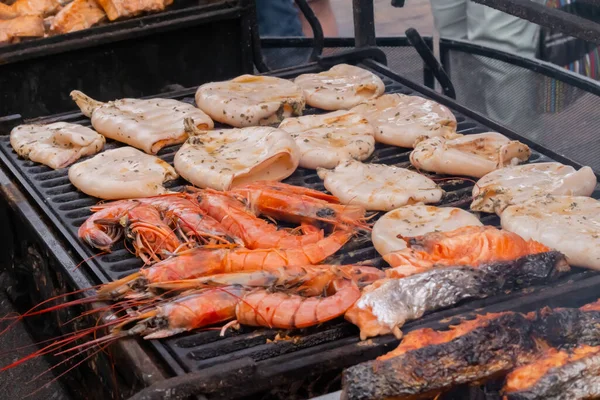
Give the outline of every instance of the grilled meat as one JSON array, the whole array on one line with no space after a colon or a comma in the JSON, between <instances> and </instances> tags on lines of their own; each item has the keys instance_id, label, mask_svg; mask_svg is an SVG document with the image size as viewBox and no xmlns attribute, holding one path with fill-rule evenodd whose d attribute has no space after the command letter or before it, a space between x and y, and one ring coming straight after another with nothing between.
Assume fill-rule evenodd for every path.
<instances>
[{"instance_id":1,"label":"grilled meat","mask_svg":"<svg viewBox=\"0 0 600 400\"><path fill-rule=\"evenodd\" d=\"M582 400L600 397L600 347L592 347L583 345L570 351L564 350L550 349L539 359L530 364L517 368L508 375L503 391L505 400Z\"/></svg>"},{"instance_id":2,"label":"grilled meat","mask_svg":"<svg viewBox=\"0 0 600 400\"><path fill-rule=\"evenodd\" d=\"M190 121L186 119L186 129L191 136L175 155L174 162L175 169L185 179L199 187L220 190L229 190L234 186L255 181L266 180L278 181L286 178L294 172L298 166L300 153L294 141L286 131L270 127L248 127L244 128L206 131L197 130Z\"/></svg>"},{"instance_id":3,"label":"grilled meat","mask_svg":"<svg viewBox=\"0 0 600 400\"><path fill-rule=\"evenodd\" d=\"M534 197L550 195L564 195L589 196L595 188L597 180L593 170L589 167L584 167L577 171L573 167L554 162L547 162L508 167L493 171L482 177L473 188L473 201L470 206L471 210L500 214L509 205L524 203Z\"/></svg>"},{"instance_id":4,"label":"grilled meat","mask_svg":"<svg viewBox=\"0 0 600 400\"><path fill-rule=\"evenodd\" d=\"M534 318L533 323L534 329L536 336L541 337L553 347L579 345L600 346L600 308L600 301L578 308L554 308L556 309L545 308L533 314Z\"/></svg>"},{"instance_id":5,"label":"grilled meat","mask_svg":"<svg viewBox=\"0 0 600 400\"><path fill-rule=\"evenodd\" d=\"M99 5L96 0L74 0L60 11L54 18L50 27L50 33L55 34L62 34L86 29L92 27L106 18L106 14L102 8Z\"/></svg>"},{"instance_id":6,"label":"grilled meat","mask_svg":"<svg viewBox=\"0 0 600 400\"><path fill-rule=\"evenodd\" d=\"M592 198L580 196L556 196L549 195L534 199L523 204L508 207L501 213L501 222L504 229L515 233L526 239L533 239L562 252L567 256L570 264L600 270L600 201Z\"/></svg>"},{"instance_id":7,"label":"grilled meat","mask_svg":"<svg viewBox=\"0 0 600 400\"><path fill-rule=\"evenodd\" d=\"M476 269L467 266L436 269L404 278L380 280L365 288L360 298L346 313L345 318L360 328L361 339L393 332L397 337L401 337L400 329L407 321L416 319L428 312L453 305L464 299L482 298L509 290L513 290L553 280L562 273L568 271L569 267L561 253L553 251L543 253L528 255L517 260L498 262L483 265Z\"/></svg>"},{"instance_id":8,"label":"grilled meat","mask_svg":"<svg viewBox=\"0 0 600 400\"><path fill-rule=\"evenodd\" d=\"M197 106L216 121L236 127L243 127L261 125L268 125L281 122L284 118L301 115L305 107L305 100L301 88L288 80L274 77L264 76L242 75L229 81L208 83L199 87L195 96Z\"/></svg>"},{"instance_id":9,"label":"grilled meat","mask_svg":"<svg viewBox=\"0 0 600 400\"><path fill-rule=\"evenodd\" d=\"M448 232L432 232L419 237L409 239L408 248L387 254L383 257L393 268L386 271L387 277L402 277L425 271L432 268L443 266L460 266L465 265L474 267L489 262L514 260L525 255L545 252L551 249L533 240L526 241L514 233L488 226L467 226Z\"/></svg>"},{"instance_id":10,"label":"grilled meat","mask_svg":"<svg viewBox=\"0 0 600 400\"><path fill-rule=\"evenodd\" d=\"M313 107L331 111L350 108L355 106L364 101L374 99L384 94L385 86L382 80L377 76L371 72L358 67L345 64L338 64L329 70L316 74L304 74L297 77L294 82L302 88L307 104Z\"/></svg>"},{"instance_id":11,"label":"grilled meat","mask_svg":"<svg viewBox=\"0 0 600 400\"><path fill-rule=\"evenodd\" d=\"M44 22L41 17L32 15L28 15L6 20L0 20L0 44L5 43L11 43L18 42L21 38L36 37L43 37L45 33L44 28Z\"/></svg>"},{"instance_id":12,"label":"grilled meat","mask_svg":"<svg viewBox=\"0 0 600 400\"><path fill-rule=\"evenodd\" d=\"M362 161L368 158L373 152L375 148L374 130L367 120L357 114L346 111L338 111L330 113L317 115L309 115L296 118L287 118L280 124L279 128L289 133L294 139L301 152L300 166L305 168L316 169L320 167L325 168L333 168L344 161L353 159Z\"/></svg>"},{"instance_id":13,"label":"grilled meat","mask_svg":"<svg viewBox=\"0 0 600 400\"><path fill-rule=\"evenodd\" d=\"M127 18L136 16L143 13L163 11L166 7L172 4L174 0L97 0L104 10L111 21L121 18Z\"/></svg>"},{"instance_id":14,"label":"grilled meat","mask_svg":"<svg viewBox=\"0 0 600 400\"><path fill-rule=\"evenodd\" d=\"M354 107L351 111L363 115L375 128L375 138L377 142L403 147L412 148L418 138L442 137L455 138L457 124L456 119L452 112L445 107L431 100L416 96L409 96L402 94L386 94L376 99L367 101Z\"/></svg>"},{"instance_id":15,"label":"grilled meat","mask_svg":"<svg viewBox=\"0 0 600 400\"><path fill-rule=\"evenodd\" d=\"M345 370L343 374L343 391L342 398L346 400L413 399L431 397L456 385L476 381L481 382L500 373L507 372L513 368L533 361L539 351L537 341L531 336L531 322L523 315L509 312L479 316L474 321L466 321L444 332L437 332L430 329L422 329L409 333L398 348L391 353L373 361L357 365Z\"/></svg>"},{"instance_id":16,"label":"grilled meat","mask_svg":"<svg viewBox=\"0 0 600 400\"><path fill-rule=\"evenodd\" d=\"M0 19L10 19L28 15L33 16L43 17L54 13L60 9L60 3L56 0L18 0L9 6L5 4L0 3Z\"/></svg>"},{"instance_id":17,"label":"grilled meat","mask_svg":"<svg viewBox=\"0 0 600 400\"><path fill-rule=\"evenodd\" d=\"M480 178L490 172L505 166L515 165L529 159L531 152L528 146L518 141L512 140L498 133L492 132L473 134L450 139L442 137L435 137L418 141L410 157L411 164L418 169L443 174L470 176Z\"/></svg>"},{"instance_id":18,"label":"grilled meat","mask_svg":"<svg viewBox=\"0 0 600 400\"><path fill-rule=\"evenodd\" d=\"M332 170L328 170L320 168L317 171L320 178L324 180L325 187L343 203L364 206L367 210L388 211L404 205L418 203L436 203L440 201L444 193L434 181L422 175L410 170L382 164L366 164L353 160L342 163Z\"/></svg>"},{"instance_id":19,"label":"grilled meat","mask_svg":"<svg viewBox=\"0 0 600 400\"><path fill-rule=\"evenodd\" d=\"M124 99L103 103L95 100L78 91L72 91L71 96L85 115L91 118L92 126L105 137L122 142L142 150L149 154L155 154L164 147L169 145L182 143L189 137L184 128L184 120L191 117L199 129L212 129L213 121L203 112L190 104L171 99Z\"/></svg>"},{"instance_id":20,"label":"grilled meat","mask_svg":"<svg viewBox=\"0 0 600 400\"><path fill-rule=\"evenodd\" d=\"M155 156L149 155L131 147L122 147L112 150L108 150L89 159L78 163L70 167L68 174L70 182L77 188L88 195L108 200L156 196L166 193L163 183L178 177L174 169L169 164Z\"/></svg>"},{"instance_id":21,"label":"grilled meat","mask_svg":"<svg viewBox=\"0 0 600 400\"><path fill-rule=\"evenodd\" d=\"M420 236L432 232L448 232L466 226L481 226L479 219L473 214L461 209L452 207L439 207L423 205L411 205L401 207L387 213L378 219L373 227L371 238L375 249L382 255L407 248L406 240L411 237Z\"/></svg>"},{"instance_id":22,"label":"grilled meat","mask_svg":"<svg viewBox=\"0 0 600 400\"><path fill-rule=\"evenodd\" d=\"M62 122L57 122L52 124L44 125L31 124L18 126L11 131L10 138L11 145L16 153L20 156L56 169L67 167L82 157L94 154L102 150L105 142L105 138L91 129L80 125Z\"/></svg>"}]
</instances>

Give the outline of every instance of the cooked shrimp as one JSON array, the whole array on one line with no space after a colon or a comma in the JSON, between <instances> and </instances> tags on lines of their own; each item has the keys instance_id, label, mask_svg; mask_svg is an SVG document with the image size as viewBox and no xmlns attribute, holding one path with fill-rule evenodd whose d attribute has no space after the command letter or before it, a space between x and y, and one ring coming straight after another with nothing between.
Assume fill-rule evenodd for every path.
<instances>
[{"instance_id":1,"label":"cooked shrimp","mask_svg":"<svg viewBox=\"0 0 600 400\"><path fill-rule=\"evenodd\" d=\"M193 196L204 211L219 222L230 235L241 238L247 248L252 249L260 249L283 248L290 249L317 242L323 238L323 231L305 224L301 229L302 235L295 235L285 230L279 230L273 225L249 213L245 208L243 204L221 192L210 190L195 190L191 188L188 190L194 190Z\"/></svg>"},{"instance_id":2,"label":"cooked shrimp","mask_svg":"<svg viewBox=\"0 0 600 400\"><path fill-rule=\"evenodd\" d=\"M352 236L353 232L339 230L319 242L292 249L261 249L251 250L243 248L230 248L210 246L194 248L180 252L176 255L114 282L105 285L98 291L99 295L111 298L118 298L129 292L132 287L151 283L190 279L205 276L232 272L253 271L276 268L287 265L301 265L318 264L339 250Z\"/></svg>"},{"instance_id":3,"label":"cooked shrimp","mask_svg":"<svg viewBox=\"0 0 600 400\"><path fill-rule=\"evenodd\" d=\"M160 213L157 209L149 205L140 204L129 210L121 222L127 229L127 237L131 239L136 252L136 256L142 259L144 263L157 262L181 248L182 243L168 225L164 223Z\"/></svg>"},{"instance_id":4,"label":"cooked shrimp","mask_svg":"<svg viewBox=\"0 0 600 400\"><path fill-rule=\"evenodd\" d=\"M324 222L336 225L344 225L362 227L366 227L365 218L365 210L362 206L350 205L339 205L339 198L314 190L272 181L263 181L250 184L236 188L228 193L240 195L245 199L255 213L266 215L275 219L297 223L309 223Z\"/></svg>"},{"instance_id":5,"label":"cooked shrimp","mask_svg":"<svg viewBox=\"0 0 600 400\"><path fill-rule=\"evenodd\" d=\"M277 292L273 293L266 290L259 290L249 293L236 306L236 319L240 324L254 326L263 326L271 328L292 329L298 329L320 324L343 315L346 311L360 296L360 291L353 281L346 279L338 279L331 282L327 289L329 297L305 297L298 295Z\"/></svg>"},{"instance_id":6,"label":"cooked shrimp","mask_svg":"<svg viewBox=\"0 0 600 400\"><path fill-rule=\"evenodd\" d=\"M313 265L297 266L289 265L272 268L267 268L256 271L218 274L192 279L154 283L148 285L148 287L179 291L204 288L210 286L218 286L241 285L245 287L256 287L291 290L304 296L317 296L323 293L329 283L333 280L340 277L352 280L360 287L366 286L384 277L384 272L374 267L349 265L340 266L336 265Z\"/></svg>"},{"instance_id":7,"label":"cooked shrimp","mask_svg":"<svg viewBox=\"0 0 600 400\"><path fill-rule=\"evenodd\" d=\"M526 241L516 234L489 226L467 226L448 232L434 232L418 237L410 239L408 243L408 248L387 254L383 257L393 268L385 272L388 277L401 277L419 273L438 266L470 266L475 267L487 262L513 260L531 254L535 254L549 251L550 249L538 242L531 240Z\"/></svg>"}]
</instances>

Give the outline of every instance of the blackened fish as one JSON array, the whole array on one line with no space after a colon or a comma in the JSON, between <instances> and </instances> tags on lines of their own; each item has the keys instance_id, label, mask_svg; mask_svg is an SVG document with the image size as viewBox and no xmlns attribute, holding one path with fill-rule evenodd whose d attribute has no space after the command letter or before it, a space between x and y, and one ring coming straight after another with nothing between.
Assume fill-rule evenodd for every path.
<instances>
[{"instance_id":1,"label":"blackened fish","mask_svg":"<svg viewBox=\"0 0 600 400\"><path fill-rule=\"evenodd\" d=\"M449 389L455 385L476 381L481 382L500 373L505 373L517 366L532 362L539 351L538 342L533 338L530 320L518 313L508 312L479 316L474 320L464 322L446 331L437 331L425 329L410 332L396 350L374 361L360 364L344 370L342 399L349 400L414 399L429 397Z\"/></svg>"},{"instance_id":2,"label":"blackened fish","mask_svg":"<svg viewBox=\"0 0 600 400\"><path fill-rule=\"evenodd\" d=\"M600 346L600 300L596 302L588 304L580 308L554 308L556 309L545 308L533 314L535 318L533 324L536 336L541 337L553 347L579 345Z\"/></svg>"},{"instance_id":3,"label":"blackened fish","mask_svg":"<svg viewBox=\"0 0 600 400\"><path fill-rule=\"evenodd\" d=\"M378 281L364 289L360 299L346 312L345 318L360 328L361 339L379 335L394 333L398 338L402 335L400 329L407 321L416 319L428 312L453 305L464 299L482 298L509 290L513 290L550 281L569 270L565 257L559 252L551 251L522 257L516 260L490 263L476 269L469 266L441 268L399 279L389 279Z\"/></svg>"},{"instance_id":4,"label":"blackened fish","mask_svg":"<svg viewBox=\"0 0 600 400\"><path fill-rule=\"evenodd\" d=\"M550 349L540 358L534 362L518 368L513 371L508 375L503 391L506 400L558 400L567 399L571 400L588 399L600 397L600 347L592 347L583 345L570 351L564 350Z\"/></svg>"}]
</instances>

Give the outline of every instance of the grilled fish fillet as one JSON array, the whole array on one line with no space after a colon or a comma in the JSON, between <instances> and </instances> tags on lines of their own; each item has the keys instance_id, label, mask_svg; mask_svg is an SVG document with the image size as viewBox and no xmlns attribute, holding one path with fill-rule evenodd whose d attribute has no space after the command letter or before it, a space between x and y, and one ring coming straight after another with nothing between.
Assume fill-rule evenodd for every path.
<instances>
[{"instance_id":1,"label":"grilled fish fillet","mask_svg":"<svg viewBox=\"0 0 600 400\"><path fill-rule=\"evenodd\" d=\"M99 5L96 0L74 0L60 11L54 18L50 27L50 32L53 34L62 34L86 29L92 27L106 18L106 14L102 8Z\"/></svg>"},{"instance_id":2,"label":"grilled fish fillet","mask_svg":"<svg viewBox=\"0 0 600 400\"><path fill-rule=\"evenodd\" d=\"M419 237L410 238L406 249L386 254L383 258L393 267L385 272L388 277L402 277L425 271L435 267L465 265L475 267L488 262L513 260L526 255L547 252L550 248L532 240L525 240L514 233L488 226L468 226L447 232L432 232Z\"/></svg>"},{"instance_id":3,"label":"grilled fish fillet","mask_svg":"<svg viewBox=\"0 0 600 400\"><path fill-rule=\"evenodd\" d=\"M580 345L600 346L600 300L587 304L580 308L544 308L530 315L534 330L534 334L538 337L542 338L552 347Z\"/></svg>"},{"instance_id":4,"label":"grilled fish fillet","mask_svg":"<svg viewBox=\"0 0 600 400\"><path fill-rule=\"evenodd\" d=\"M518 141L511 140L498 133L490 132L461 136L451 139L447 139L443 137L435 137L418 141L410 156L411 164L418 169L442 174L470 176L479 178L494 170L507 166L515 165L528 160L531 154L529 147Z\"/></svg>"},{"instance_id":5,"label":"grilled fish fillet","mask_svg":"<svg viewBox=\"0 0 600 400\"><path fill-rule=\"evenodd\" d=\"M600 201L589 197L577 196L547 196L537 198L523 204L510 206L501 213L501 222L504 229L515 233L526 239L532 239L563 252L572 265L600 270Z\"/></svg>"},{"instance_id":6,"label":"grilled fish fillet","mask_svg":"<svg viewBox=\"0 0 600 400\"><path fill-rule=\"evenodd\" d=\"M146 12L156 12L163 11L168 6L172 4L174 0L96 0L104 10L108 16L109 20L113 21L120 18L130 18Z\"/></svg>"},{"instance_id":7,"label":"grilled fish fillet","mask_svg":"<svg viewBox=\"0 0 600 400\"><path fill-rule=\"evenodd\" d=\"M360 328L361 340L375 336L394 333L399 339L402 335L400 329L407 321L418 319L426 313L457 304L461 300L487 297L508 290L513 290L551 281L563 273L570 270L563 254L554 251L524 256L513 260L485 264L476 269L468 266L436 269L404 278L380 280L365 288L360 298L346 313L345 318Z\"/></svg>"},{"instance_id":8,"label":"grilled fish fillet","mask_svg":"<svg viewBox=\"0 0 600 400\"><path fill-rule=\"evenodd\" d=\"M42 17L56 13L60 8L60 3L56 0L17 0L11 6L0 3L0 19L10 19L28 15Z\"/></svg>"},{"instance_id":9,"label":"grilled fish fillet","mask_svg":"<svg viewBox=\"0 0 600 400\"><path fill-rule=\"evenodd\" d=\"M8 20L0 20L0 43L9 43L18 42L20 38L37 37L42 37L45 35L44 22L41 17L32 15L28 15L19 17Z\"/></svg>"},{"instance_id":10,"label":"grilled fish fillet","mask_svg":"<svg viewBox=\"0 0 600 400\"><path fill-rule=\"evenodd\" d=\"M280 123L284 118L301 115L305 107L305 100L301 88L292 82L281 78L263 76L243 75L229 81L208 83L201 86L197 90L195 98L197 106L216 121L236 127L242 127Z\"/></svg>"},{"instance_id":11,"label":"grilled fish fillet","mask_svg":"<svg viewBox=\"0 0 600 400\"><path fill-rule=\"evenodd\" d=\"M73 165L69 170L69 179L76 188L91 196L109 200L156 196L168 192L163 186L164 182L178 178L177 173L168 163L154 156L148 155L131 147L122 147L117 149L108 150L89 159Z\"/></svg>"},{"instance_id":12,"label":"grilled fish fillet","mask_svg":"<svg viewBox=\"0 0 600 400\"><path fill-rule=\"evenodd\" d=\"M212 129L214 125L212 120L205 113L189 104L171 99L122 99L105 103L94 100L79 91L72 91L71 96L85 115L91 118L92 126L100 133L107 137L127 144L142 150L149 154L155 154L163 147L184 142L188 136L184 128L184 119L191 118L199 129Z\"/></svg>"},{"instance_id":13,"label":"grilled fish fillet","mask_svg":"<svg viewBox=\"0 0 600 400\"><path fill-rule=\"evenodd\" d=\"M343 384L342 400L368 400L432 398L438 393L449 389L454 386L474 381L482 382L498 374L507 372L517 366L533 361L539 351L538 344L531 335L531 324L523 315L512 313L502 313L479 316L474 320L463 322L447 331L434 331L430 329L415 330L407 335L398 349L377 360L360 364L346 369L343 374Z\"/></svg>"},{"instance_id":14,"label":"grilled fish fillet","mask_svg":"<svg viewBox=\"0 0 600 400\"><path fill-rule=\"evenodd\" d=\"M431 232L447 232L466 226L481 226L479 219L473 214L461 209L452 207L439 207L423 205L411 205L401 207L387 213L378 219L372 228L371 239L376 250L383 255L406 248L408 238L424 235Z\"/></svg>"},{"instance_id":15,"label":"grilled fish fillet","mask_svg":"<svg viewBox=\"0 0 600 400\"><path fill-rule=\"evenodd\" d=\"M366 164L356 161L349 161L339 164L333 171L321 168L317 169L318 176L324 180L325 187L335 196L339 198L342 204L352 204L362 206L369 210L389 211L404 205L418 203L435 203L441 201L444 191L440 188L430 179L418 173L402 168L380 164Z\"/></svg>"},{"instance_id":16,"label":"grilled fish fillet","mask_svg":"<svg viewBox=\"0 0 600 400\"><path fill-rule=\"evenodd\" d=\"M577 171L572 167L555 162L547 162L508 167L493 171L482 177L473 188L473 201L470 206L472 210L499 214L509 205L523 203L533 197L549 195L564 195L587 196L591 195L596 186L597 181L593 170L589 167L584 167Z\"/></svg>"},{"instance_id":17,"label":"grilled fish fillet","mask_svg":"<svg viewBox=\"0 0 600 400\"><path fill-rule=\"evenodd\" d=\"M287 118L280 124L279 128L289 133L296 143L300 151L300 166L308 169L327 168L334 168L342 161L353 159L362 161L368 158L373 152L375 147L374 132L368 121L357 114L344 111L338 111L330 113L317 115L311 115L295 118Z\"/></svg>"},{"instance_id":18,"label":"grilled fish fillet","mask_svg":"<svg viewBox=\"0 0 600 400\"><path fill-rule=\"evenodd\" d=\"M197 186L204 188L211 188L219 190L229 190L231 187L261 180L283 180L293 173L298 166L300 153L294 141L287 132L272 127L252 127L237 129L206 131L197 130L190 120L186 120L186 128L191 136L175 155L174 164L176 170L182 177Z\"/></svg>"},{"instance_id":19,"label":"grilled fish fillet","mask_svg":"<svg viewBox=\"0 0 600 400\"><path fill-rule=\"evenodd\" d=\"M508 375L502 391L506 400L560 400L564 399L575 400L591 399L600 397L600 348L582 345L570 350L549 349L540 359L514 370Z\"/></svg>"},{"instance_id":20,"label":"grilled fish fillet","mask_svg":"<svg viewBox=\"0 0 600 400\"><path fill-rule=\"evenodd\" d=\"M452 112L444 106L431 100L416 96L410 96L402 94L386 94L378 98L362 103L351 109L351 111L358 113L365 117L375 127L375 138L377 142L401 147L412 148L418 138L445 137L453 138L456 134L457 122Z\"/></svg>"},{"instance_id":21,"label":"grilled fish fillet","mask_svg":"<svg viewBox=\"0 0 600 400\"><path fill-rule=\"evenodd\" d=\"M294 82L303 89L307 104L314 107L326 110L332 110L349 109L364 101L376 98L384 94L385 86L382 80L371 72L361 68L345 64L338 64L329 70L316 74L304 74L297 77Z\"/></svg>"},{"instance_id":22,"label":"grilled fish fillet","mask_svg":"<svg viewBox=\"0 0 600 400\"><path fill-rule=\"evenodd\" d=\"M11 131L10 138L11 145L17 154L22 157L48 166L54 169L67 167L82 157L94 154L102 150L105 140L103 136L88 128L80 125L62 122L45 125L38 125L34 124L18 126Z\"/></svg>"}]
</instances>

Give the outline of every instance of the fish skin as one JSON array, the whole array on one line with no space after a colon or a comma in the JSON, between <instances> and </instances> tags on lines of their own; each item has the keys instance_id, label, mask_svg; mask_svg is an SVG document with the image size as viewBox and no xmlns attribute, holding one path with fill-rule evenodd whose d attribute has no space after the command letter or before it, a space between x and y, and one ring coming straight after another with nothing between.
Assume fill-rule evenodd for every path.
<instances>
[{"instance_id":1,"label":"fish skin","mask_svg":"<svg viewBox=\"0 0 600 400\"><path fill-rule=\"evenodd\" d=\"M595 353L568 363L559 367L552 368L530 387L524 390L504 394L504 400L560 400L564 399L575 400L596 398L600 397L600 353Z\"/></svg>"},{"instance_id":2,"label":"fish skin","mask_svg":"<svg viewBox=\"0 0 600 400\"><path fill-rule=\"evenodd\" d=\"M361 297L346 313L346 319L356 324L362 311L375 315L380 327L378 334L390 333L410 320L418 319L427 312L454 305L464 299L482 298L499 293L508 289L512 290L551 280L570 269L562 253L551 251L544 253L533 254L508 262L496 262L483 265L476 269L468 266L441 268L399 279L390 279L374 290L365 289ZM362 339L376 335L360 326Z\"/></svg>"},{"instance_id":3,"label":"fish skin","mask_svg":"<svg viewBox=\"0 0 600 400\"><path fill-rule=\"evenodd\" d=\"M585 307L580 309L572 308L557 308L555 309L545 308L535 313L533 321L535 335L544 338L552 347L579 345L597 346L600 345L600 316L600 309L596 310L586 310Z\"/></svg>"},{"instance_id":4,"label":"fish skin","mask_svg":"<svg viewBox=\"0 0 600 400\"><path fill-rule=\"evenodd\" d=\"M453 386L474 381L481 382L500 373L505 373L517 366L532 362L539 350L536 341L531 334L531 322L523 315L509 312L448 342L436 345L425 346L386 360L376 360L356 365L345 370L343 374L343 383L342 400L420 399L430 397Z\"/></svg>"}]
</instances>

